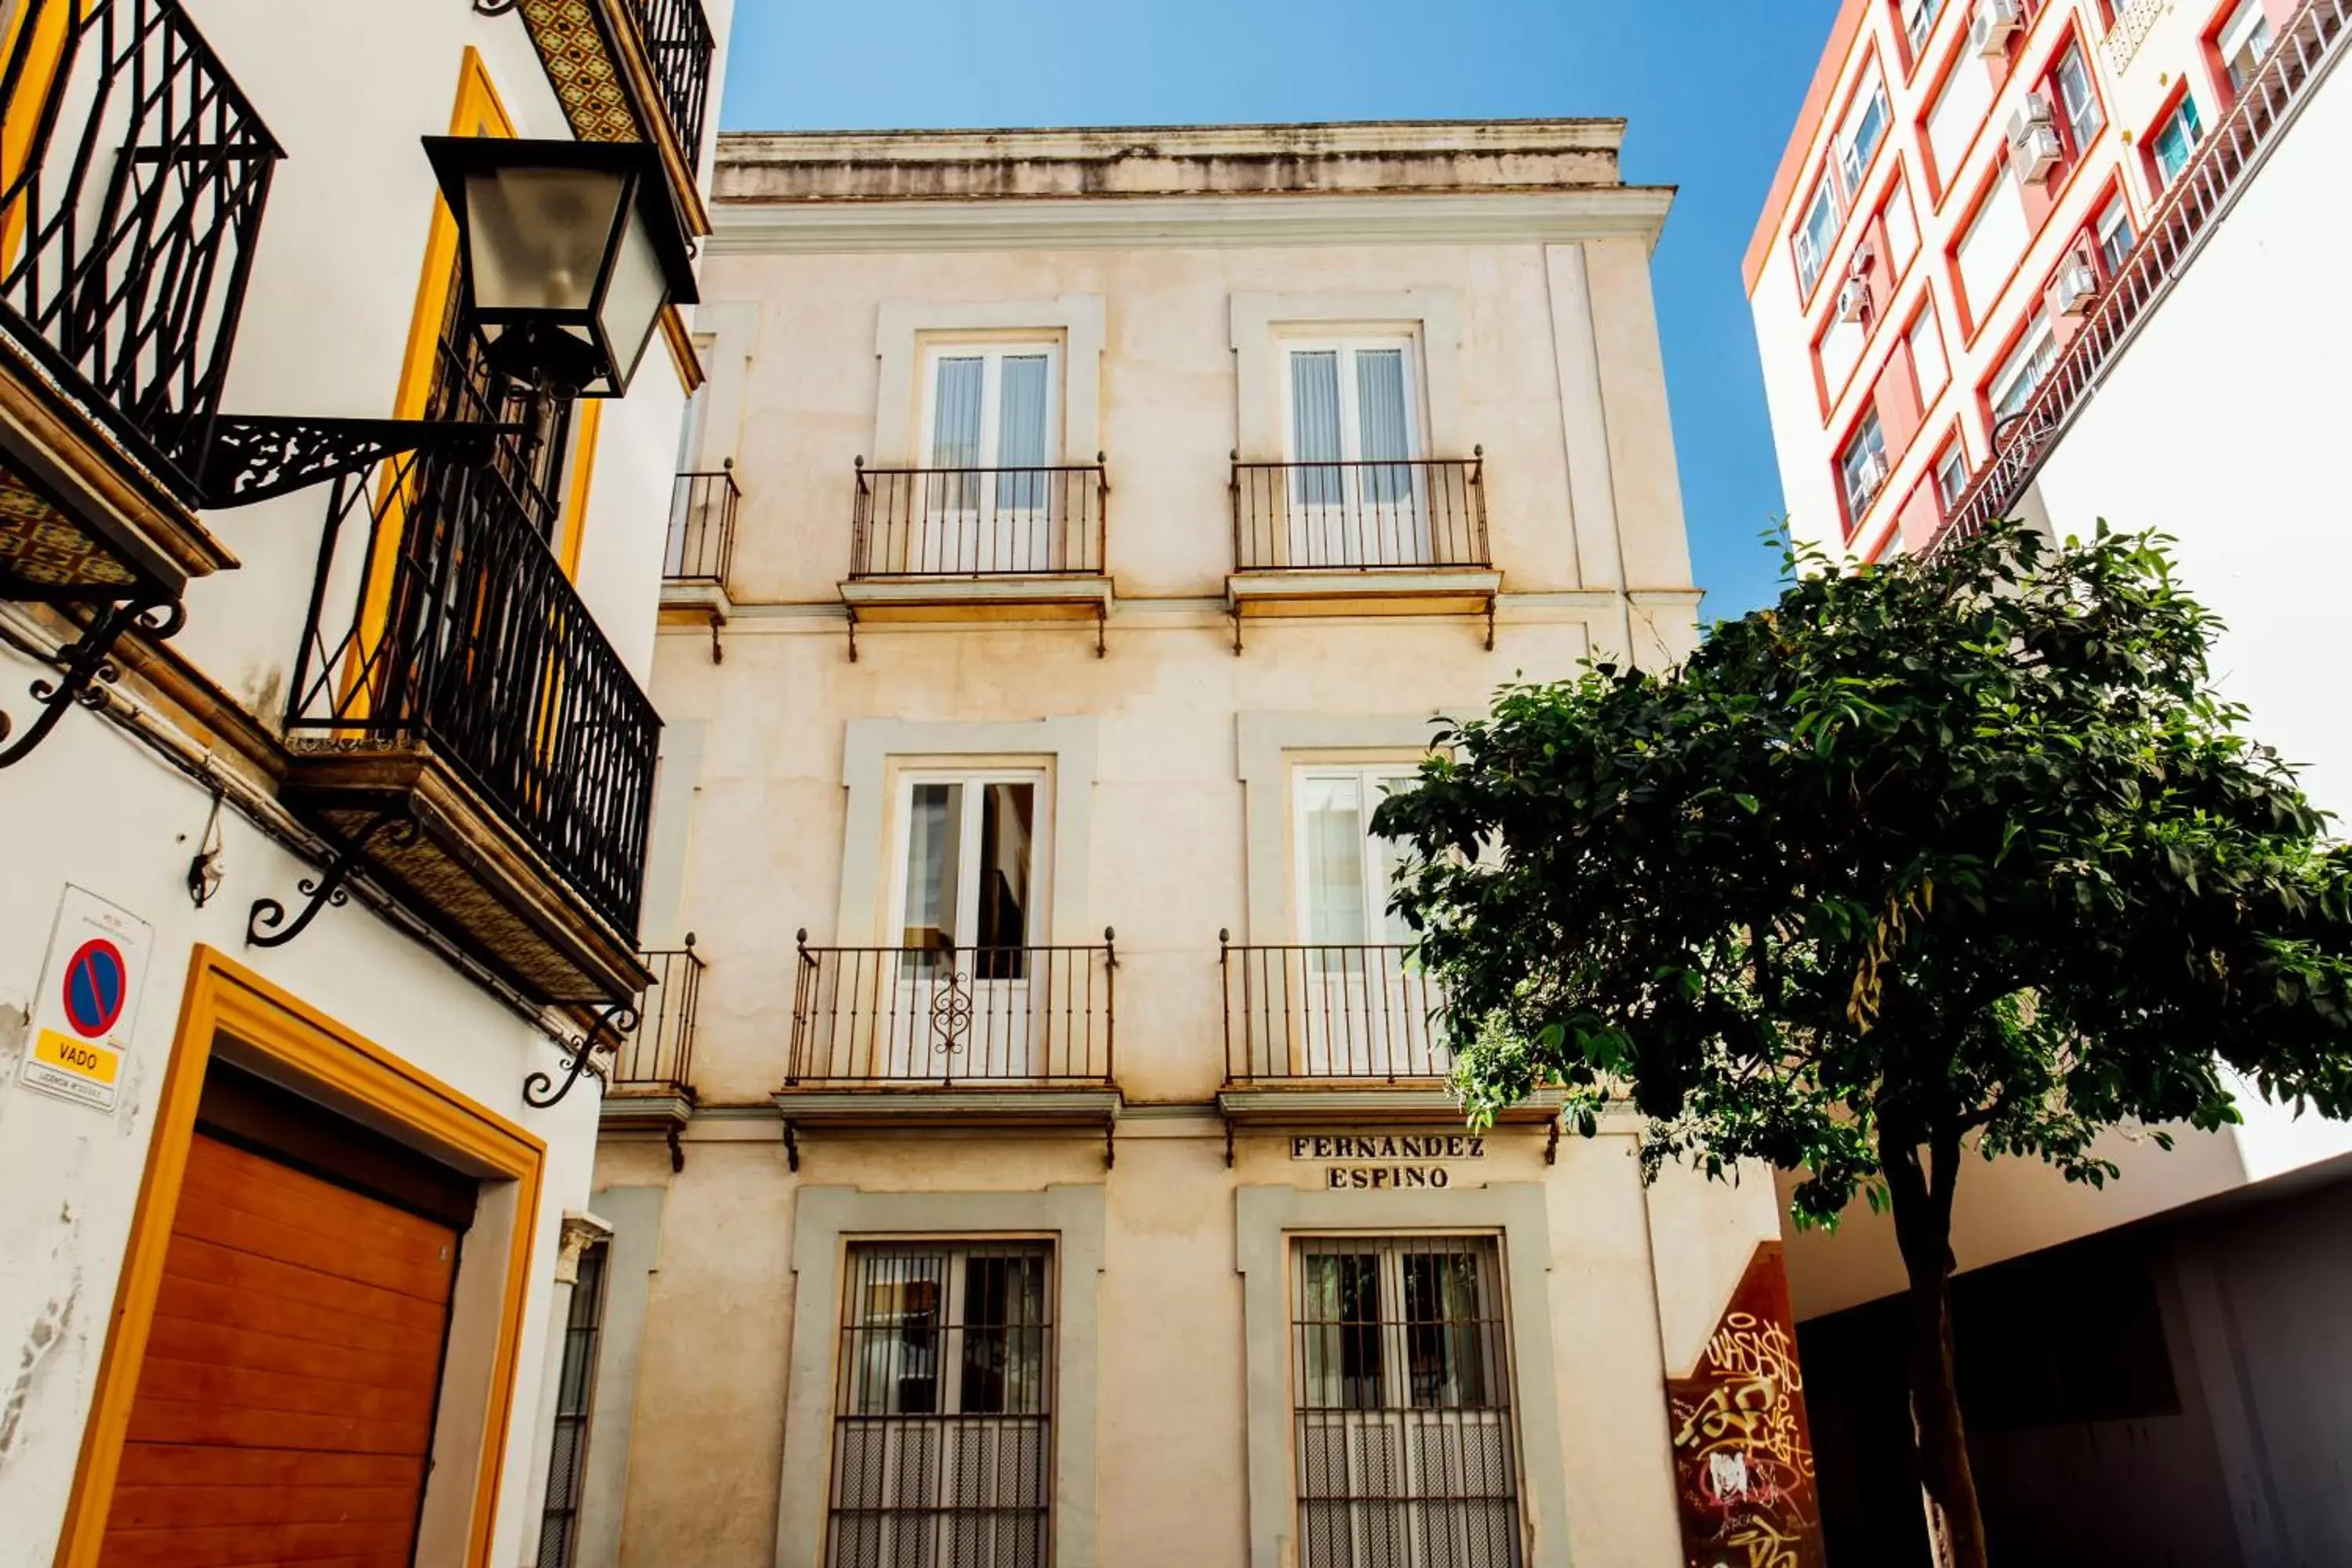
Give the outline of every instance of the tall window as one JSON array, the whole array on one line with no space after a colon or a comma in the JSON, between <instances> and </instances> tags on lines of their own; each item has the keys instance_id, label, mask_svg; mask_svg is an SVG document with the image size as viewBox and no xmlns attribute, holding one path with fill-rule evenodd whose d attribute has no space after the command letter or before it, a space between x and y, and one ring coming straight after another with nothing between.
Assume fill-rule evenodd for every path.
<instances>
[{"instance_id":1,"label":"tall window","mask_svg":"<svg viewBox=\"0 0 2352 1568\"><path fill-rule=\"evenodd\" d=\"M1943 0L1902 0L1903 22L1912 58L1915 61L1924 48L1942 7Z\"/></svg>"},{"instance_id":2,"label":"tall window","mask_svg":"<svg viewBox=\"0 0 2352 1568\"><path fill-rule=\"evenodd\" d=\"M914 503L919 526L907 544L917 552L914 569L933 572L1013 572L1049 570L1052 555L1048 500L1057 449L1056 349L1049 343L935 345L928 352L921 437L926 474Z\"/></svg>"},{"instance_id":3,"label":"tall window","mask_svg":"<svg viewBox=\"0 0 2352 1568\"><path fill-rule=\"evenodd\" d=\"M898 909L906 973L927 976L959 962L977 964L974 979L1018 979L1024 973L1024 953L1037 923L1039 812L1043 776L1034 772L972 773L950 777L909 775L904 784Z\"/></svg>"},{"instance_id":4,"label":"tall window","mask_svg":"<svg viewBox=\"0 0 2352 1568\"><path fill-rule=\"evenodd\" d=\"M923 1242L856 1245L849 1251L835 1404L835 1435L826 1562L845 1568L1046 1568L1052 1493L1054 1376L1053 1256L1046 1241L974 1243Z\"/></svg>"},{"instance_id":5,"label":"tall window","mask_svg":"<svg viewBox=\"0 0 2352 1568\"><path fill-rule=\"evenodd\" d=\"M2104 126L2104 117L2079 41L2069 43L2052 74L2052 83L2065 128L2069 152L2079 156Z\"/></svg>"},{"instance_id":6,"label":"tall window","mask_svg":"<svg viewBox=\"0 0 2352 1568\"><path fill-rule=\"evenodd\" d=\"M1294 1243L1293 1348L1299 1563L1327 1568L1515 1568L1521 1561L1521 1533L1507 1340L1496 1245L1490 1237L1302 1237Z\"/></svg>"},{"instance_id":7,"label":"tall window","mask_svg":"<svg viewBox=\"0 0 2352 1568\"><path fill-rule=\"evenodd\" d=\"M2118 273L2136 242L2136 238L2127 203L2119 190L2101 210L2095 223L2096 243L2105 275L2111 279Z\"/></svg>"},{"instance_id":8,"label":"tall window","mask_svg":"<svg viewBox=\"0 0 2352 1568\"><path fill-rule=\"evenodd\" d=\"M2218 35L2215 42L2233 93L2242 92L2251 82L2273 47L2273 36L2262 0L2244 0Z\"/></svg>"},{"instance_id":9,"label":"tall window","mask_svg":"<svg viewBox=\"0 0 2352 1568\"><path fill-rule=\"evenodd\" d=\"M577 1560L577 1517L583 1490L589 1425L604 1303L607 1248L601 1241L585 1248L580 1257L565 1328L542 1522L536 1561L537 1568L571 1568Z\"/></svg>"},{"instance_id":10,"label":"tall window","mask_svg":"<svg viewBox=\"0 0 2352 1568\"><path fill-rule=\"evenodd\" d=\"M1838 213L1832 183L1825 177L1821 183L1795 236L1794 246L1801 291L1809 293L1820 275L1837 231Z\"/></svg>"},{"instance_id":11,"label":"tall window","mask_svg":"<svg viewBox=\"0 0 2352 1568\"><path fill-rule=\"evenodd\" d=\"M1966 489L1969 477L1965 450L1956 442L1937 458L1934 472L1934 479L1940 511L1946 518L1952 514Z\"/></svg>"},{"instance_id":12,"label":"tall window","mask_svg":"<svg viewBox=\"0 0 2352 1568\"><path fill-rule=\"evenodd\" d=\"M1839 468L1849 527L1860 523L1887 477L1884 437L1875 409L1867 415L1840 457Z\"/></svg>"},{"instance_id":13,"label":"tall window","mask_svg":"<svg viewBox=\"0 0 2352 1568\"><path fill-rule=\"evenodd\" d=\"M2156 173L2158 192L2168 189L2185 169L2202 136L2202 128L2193 98L2185 94L2174 110L2166 117L2150 142L2150 154Z\"/></svg>"},{"instance_id":14,"label":"tall window","mask_svg":"<svg viewBox=\"0 0 2352 1568\"><path fill-rule=\"evenodd\" d=\"M1421 428L1412 341L1401 337L1286 342L1284 353L1290 484L1290 552L1293 563L1323 565L1419 564L1430 560L1428 528L1412 461L1421 453Z\"/></svg>"},{"instance_id":15,"label":"tall window","mask_svg":"<svg viewBox=\"0 0 2352 1568\"><path fill-rule=\"evenodd\" d=\"M1990 400L1993 426L1997 434L2003 424L2022 413L2055 362L2057 351L2056 340L2046 312L2037 313L2019 343L1996 375L1991 384Z\"/></svg>"},{"instance_id":16,"label":"tall window","mask_svg":"<svg viewBox=\"0 0 2352 1568\"><path fill-rule=\"evenodd\" d=\"M1408 951L1415 937L1408 922L1389 909L1403 852L1401 844L1371 835L1372 816L1386 794L1410 781L1414 770L1406 763L1306 765L1294 773L1297 916L1303 950L1297 965L1285 968L1283 1001L1299 1010L1292 1042L1294 1070L1310 1077L1442 1077L1448 1060L1431 1019L1441 994Z\"/></svg>"},{"instance_id":17,"label":"tall window","mask_svg":"<svg viewBox=\"0 0 2352 1568\"><path fill-rule=\"evenodd\" d=\"M1841 163L1849 198L1858 197L1861 183L1885 132L1891 117L1884 82L1874 83L1854 117L1843 143Z\"/></svg>"}]
</instances>

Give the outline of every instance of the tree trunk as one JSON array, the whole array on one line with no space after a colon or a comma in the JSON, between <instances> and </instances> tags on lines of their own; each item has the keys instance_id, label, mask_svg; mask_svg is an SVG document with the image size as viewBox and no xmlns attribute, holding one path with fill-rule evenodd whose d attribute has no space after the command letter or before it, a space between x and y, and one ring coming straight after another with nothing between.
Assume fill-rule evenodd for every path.
<instances>
[{"instance_id":1,"label":"tree trunk","mask_svg":"<svg viewBox=\"0 0 2352 1568\"><path fill-rule=\"evenodd\" d=\"M1915 1143L1885 1161L1894 1219L1909 1283L1906 1304L1906 1362L1922 1480L1939 1536L1937 1557L1951 1568L1988 1568L1985 1537L1957 1393L1949 1294L1953 1260L1949 1247L1952 1184L1958 1173L1959 1149L1957 1136L1937 1139L1932 1148L1932 1177L1921 1169L1920 1150Z\"/></svg>"}]
</instances>

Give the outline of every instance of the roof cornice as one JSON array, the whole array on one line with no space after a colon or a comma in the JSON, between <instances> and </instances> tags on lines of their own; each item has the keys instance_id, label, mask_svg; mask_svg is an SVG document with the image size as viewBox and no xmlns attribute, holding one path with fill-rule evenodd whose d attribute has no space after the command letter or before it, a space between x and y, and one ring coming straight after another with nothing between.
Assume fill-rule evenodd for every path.
<instances>
[{"instance_id":1,"label":"roof cornice","mask_svg":"<svg viewBox=\"0 0 2352 1568\"><path fill-rule=\"evenodd\" d=\"M721 201L713 206L714 231L704 248L714 255L1159 247L1226 248L1285 245L1563 243L1608 238L1638 238L1654 247L1674 197L1673 187L1603 185L1574 190L1348 195L1223 195L957 201Z\"/></svg>"}]
</instances>

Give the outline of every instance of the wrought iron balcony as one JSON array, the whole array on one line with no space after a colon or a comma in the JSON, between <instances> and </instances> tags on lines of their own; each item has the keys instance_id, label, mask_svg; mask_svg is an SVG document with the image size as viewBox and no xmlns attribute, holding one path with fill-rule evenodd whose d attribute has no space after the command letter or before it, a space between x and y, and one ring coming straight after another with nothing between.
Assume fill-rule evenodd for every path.
<instances>
[{"instance_id":1,"label":"wrought iron balcony","mask_svg":"<svg viewBox=\"0 0 2352 1568\"><path fill-rule=\"evenodd\" d=\"M1482 450L1471 458L1374 461L1234 462L1231 479L1234 560L1236 572L1377 572L1384 569L1484 568L1490 564Z\"/></svg>"},{"instance_id":2,"label":"wrought iron balcony","mask_svg":"<svg viewBox=\"0 0 2352 1568\"><path fill-rule=\"evenodd\" d=\"M626 1001L646 984L633 950L659 725L655 711L565 577L548 544L554 512L528 471L531 447L501 440L499 458L478 466L411 453L334 483L285 727L295 757L282 794L338 840L352 870L397 885L429 919L456 931L525 991L546 1001Z\"/></svg>"},{"instance_id":3,"label":"wrought iron balcony","mask_svg":"<svg viewBox=\"0 0 2352 1568\"><path fill-rule=\"evenodd\" d=\"M193 517L279 145L175 0L21 0L0 30L0 104L5 104L6 135L0 139L0 589L11 596L171 599L190 577L235 563Z\"/></svg>"},{"instance_id":4,"label":"wrought iron balcony","mask_svg":"<svg viewBox=\"0 0 2352 1568\"><path fill-rule=\"evenodd\" d=\"M801 932L786 1089L1004 1089L1067 1086L1114 1087L1115 955L1110 931L1100 946L1042 946L964 949L811 947Z\"/></svg>"},{"instance_id":5,"label":"wrought iron balcony","mask_svg":"<svg viewBox=\"0 0 2352 1568\"><path fill-rule=\"evenodd\" d=\"M2318 81L2343 51L2352 26L2352 0L2309 0L2278 33L2270 53L2232 107L2167 191L2135 245L2025 405L1994 432L1992 454L1958 497L1929 548L1976 534L1988 521L2012 515L2053 447L2217 227L2219 221L2306 103Z\"/></svg>"},{"instance_id":6,"label":"wrought iron balcony","mask_svg":"<svg viewBox=\"0 0 2352 1568\"><path fill-rule=\"evenodd\" d=\"M1094 464L1017 468L871 468L857 461L850 574L841 592L850 620L850 653L856 658L858 626L866 622L1000 619L1005 616L1094 622L1098 654L1103 652L1113 587L1105 567L1108 493L1107 469L1099 453Z\"/></svg>"},{"instance_id":7,"label":"wrought iron balcony","mask_svg":"<svg viewBox=\"0 0 2352 1568\"><path fill-rule=\"evenodd\" d=\"M1104 564L1108 488L1102 461L1092 464L1029 468L870 468L858 465L853 525L852 578L972 578L1102 574Z\"/></svg>"},{"instance_id":8,"label":"wrought iron balcony","mask_svg":"<svg viewBox=\"0 0 2352 1568\"><path fill-rule=\"evenodd\" d=\"M1221 937L1220 959L1225 996L1227 1085L1439 1086L1448 1078L1452 1062L1435 1019L1444 994L1404 945L1233 945Z\"/></svg>"},{"instance_id":9,"label":"wrought iron balcony","mask_svg":"<svg viewBox=\"0 0 2352 1568\"><path fill-rule=\"evenodd\" d=\"M639 1002L637 1028L621 1040L615 1050L610 1090L613 1095L646 1094L692 1098L692 1059L700 984L708 964L695 951L695 940L690 932L680 948L646 951L639 957L655 978Z\"/></svg>"},{"instance_id":10,"label":"wrought iron balcony","mask_svg":"<svg viewBox=\"0 0 2352 1568\"><path fill-rule=\"evenodd\" d=\"M626 0L627 9L635 25L637 37L646 56L667 122L689 166L698 160L715 48L714 37L698 0Z\"/></svg>"},{"instance_id":11,"label":"wrought iron balcony","mask_svg":"<svg viewBox=\"0 0 2352 1568\"><path fill-rule=\"evenodd\" d=\"M664 583L724 588L731 563L737 509L740 495L730 463L721 469L682 472L676 477L663 568Z\"/></svg>"}]
</instances>

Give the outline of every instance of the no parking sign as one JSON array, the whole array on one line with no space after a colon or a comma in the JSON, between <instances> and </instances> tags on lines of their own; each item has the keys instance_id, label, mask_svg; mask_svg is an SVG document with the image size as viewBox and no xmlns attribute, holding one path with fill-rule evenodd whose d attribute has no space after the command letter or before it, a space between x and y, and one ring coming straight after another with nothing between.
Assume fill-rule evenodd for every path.
<instances>
[{"instance_id":1,"label":"no parking sign","mask_svg":"<svg viewBox=\"0 0 2352 1568\"><path fill-rule=\"evenodd\" d=\"M24 1059L19 1079L27 1087L102 1110L114 1109L152 934L146 923L83 889L68 885L62 899L33 1016L33 1042Z\"/></svg>"}]
</instances>

